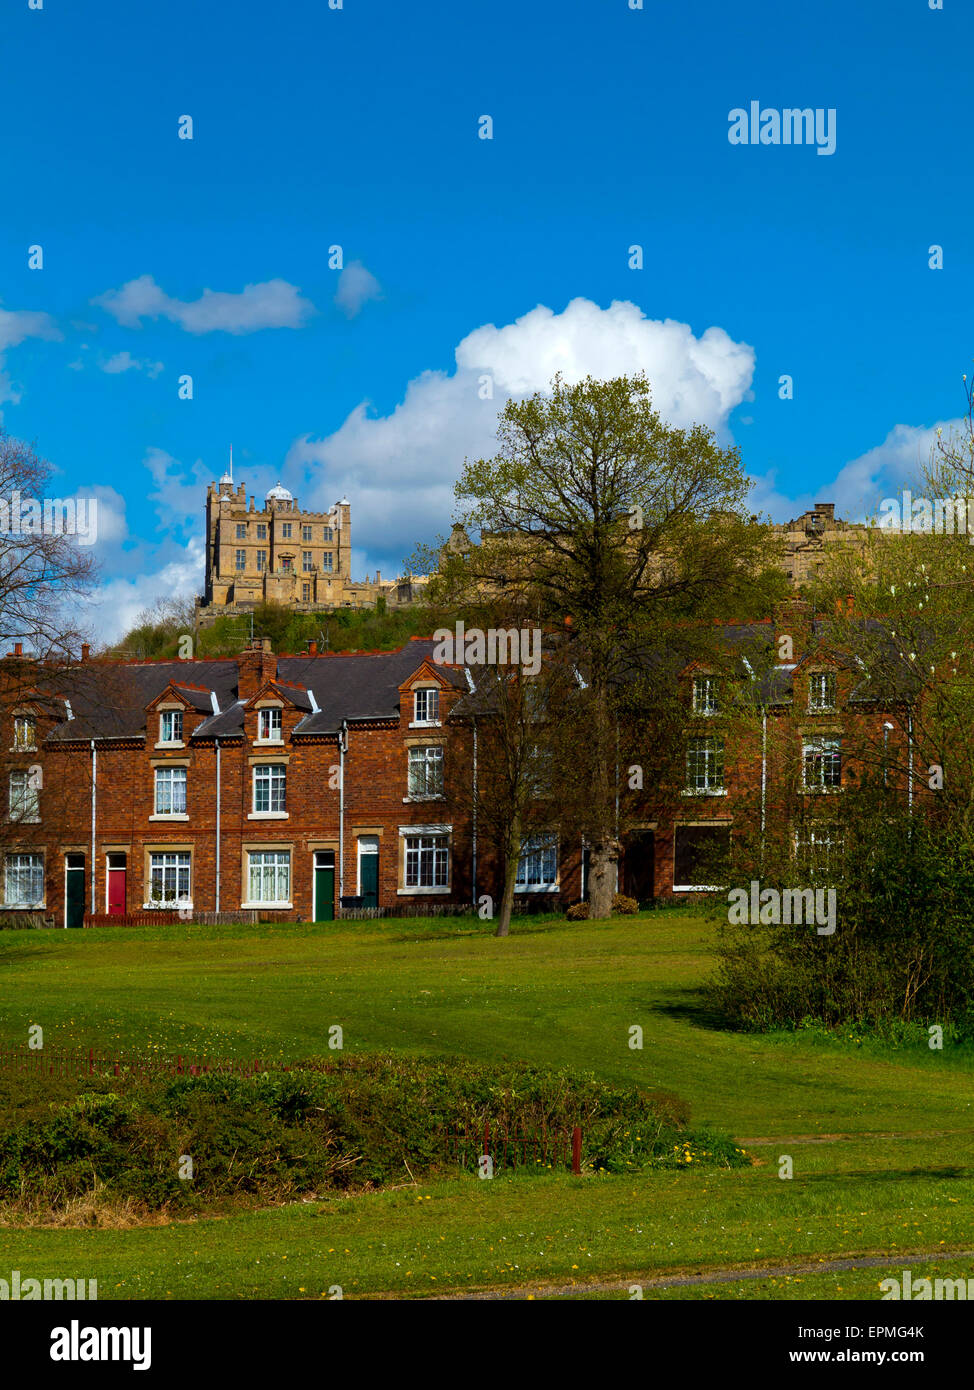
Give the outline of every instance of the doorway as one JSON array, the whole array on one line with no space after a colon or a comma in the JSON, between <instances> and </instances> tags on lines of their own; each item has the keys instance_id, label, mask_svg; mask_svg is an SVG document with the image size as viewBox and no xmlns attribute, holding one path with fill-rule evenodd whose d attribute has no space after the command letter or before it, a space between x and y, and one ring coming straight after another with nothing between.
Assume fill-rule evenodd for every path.
<instances>
[{"instance_id":1,"label":"doorway","mask_svg":"<svg viewBox=\"0 0 974 1390\"><path fill-rule=\"evenodd\" d=\"M65 928L82 928L85 910L86 868L84 854L74 853L65 855Z\"/></svg>"},{"instance_id":2,"label":"doorway","mask_svg":"<svg viewBox=\"0 0 974 1390\"><path fill-rule=\"evenodd\" d=\"M655 894L655 849L654 832L650 830L638 830L626 837L624 849L623 890L624 894L636 900L641 909L652 906Z\"/></svg>"},{"instance_id":3,"label":"doorway","mask_svg":"<svg viewBox=\"0 0 974 1390\"><path fill-rule=\"evenodd\" d=\"M378 908L378 898L379 838L375 835L360 835L357 841L358 849L359 893L362 908Z\"/></svg>"},{"instance_id":4,"label":"doorway","mask_svg":"<svg viewBox=\"0 0 974 1390\"><path fill-rule=\"evenodd\" d=\"M122 916L126 913L127 897L127 857L125 853L109 853L107 857L107 911L110 916Z\"/></svg>"},{"instance_id":5,"label":"doorway","mask_svg":"<svg viewBox=\"0 0 974 1390\"><path fill-rule=\"evenodd\" d=\"M334 921L335 861L334 851L316 851L314 855L314 898L313 921Z\"/></svg>"}]
</instances>

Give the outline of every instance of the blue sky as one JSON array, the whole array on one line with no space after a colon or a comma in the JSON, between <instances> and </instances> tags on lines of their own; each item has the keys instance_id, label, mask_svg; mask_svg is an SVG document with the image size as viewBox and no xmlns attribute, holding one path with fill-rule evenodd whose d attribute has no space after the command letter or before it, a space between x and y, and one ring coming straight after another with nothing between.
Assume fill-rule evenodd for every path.
<instances>
[{"instance_id":1,"label":"blue sky","mask_svg":"<svg viewBox=\"0 0 974 1390\"><path fill-rule=\"evenodd\" d=\"M7 431L32 440L58 471L59 491L99 497L100 604L89 616L99 634L110 637L156 596L200 589L204 485L221 474L232 442L236 477L259 496L280 477L305 503L326 508L345 492L351 501L356 570L393 577L416 541L449 529L453 482L465 456L486 453L504 396L541 388L560 365L568 375L647 369L661 410L677 423L701 418L739 445L760 506L782 521L821 497L850 517L874 510L927 453L933 427L961 414L961 376L974 358L972 212L969 173L971 9L959 0L789 6L616 0L497 0L489 6L398 0L297 0L279 7L238 0L84 6L7 0L3 23L4 216L0 225L0 410ZM731 145L728 112L755 99L765 108L835 108L836 152L820 156L814 146ZM780 375L794 377L794 400L779 400ZM28 269L28 246L43 246L43 269ZM178 399L180 375L193 376L193 400ZM943 270L929 269L928 247L943 246ZM480 116L493 118L493 140L477 138ZM193 117L193 140L177 138L182 115ZM643 269L629 268L629 246L642 246ZM342 246L343 271L328 266L333 245ZM494 400L479 399L482 376L493 380Z\"/></svg>"}]
</instances>

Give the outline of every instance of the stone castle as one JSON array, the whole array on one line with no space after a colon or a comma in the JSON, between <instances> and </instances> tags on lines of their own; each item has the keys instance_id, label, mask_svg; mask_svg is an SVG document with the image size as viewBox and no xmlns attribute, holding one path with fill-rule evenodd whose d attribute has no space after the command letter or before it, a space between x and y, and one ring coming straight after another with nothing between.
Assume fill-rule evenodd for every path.
<instances>
[{"instance_id":1,"label":"stone castle","mask_svg":"<svg viewBox=\"0 0 974 1390\"><path fill-rule=\"evenodd\" d=\"M243 484L235 486L230 472L207 488L205 591L196 604L198 626L206 627L219 616L246 615L260 604L272 603L308 613L334 609L375 607L382 598L388 607L401 607L415 602L424 579L414 577L384 582L378 570L374 579L354 580L351 575L351 527L349 499L343 498L328 512L302 511L296 498L279 483L267 493L259 510L252 494L248 502Z\"/></svg>"}]
</instances>

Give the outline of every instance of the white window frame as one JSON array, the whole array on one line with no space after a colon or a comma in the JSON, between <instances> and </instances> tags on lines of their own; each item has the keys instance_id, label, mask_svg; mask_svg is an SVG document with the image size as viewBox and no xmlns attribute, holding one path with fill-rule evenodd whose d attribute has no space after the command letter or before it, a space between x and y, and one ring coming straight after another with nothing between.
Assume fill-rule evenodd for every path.
<instances>
[{"instance_id":1,"label":"white window frame","mask_svg":"<svg viewBox=\"0 0 974 1390\"><path fill-rule=\"evenodd\" d=\"M414 689L413 694L413 718L410 727L440 727L439 708L439 696L440 692L438 686L422 686ZM432 717L428 711L431 703L433 711ZM421 706L424 712L420 714Z\"/></svg>"},{"instance_id":2,"label":"white window frame","mask_svg":"<svg viewBox=\"0 0 974 1390\"><path fill-rule=\"evenodd\" d=\"M166 765L154 768L154 810L153 819L188 819L187 806L188 769L181 764ZM169 802L168 808L160 803L166 800ZM181 799L178 794L180 786L182 790ZM164 794L168 784L168 795ZM181 800L181 807L176 804Z\"/></svg>"},{"instance_id":3,"label":"white window frame","mask_svg":"<svg viewBox=\"0 0 974 1390\"><path fill-rule=\"evenodd\" d=\"M290 849L247 850L247 900L242 903L243 907L292 908L292 855ZM254 895L255 870L259 870L257 896ZM269 881L273 892L272 896L264 895ZM284 885L287 893L282 897L279 890Z\"/></svg>"},{"instance_id":4,"label":"white window frame","mask_svg":"<svg viewBox=\"0 0 974 1390\"><path fill-rule=\"evenodd\" d=\"M842 785L842 737L829 735L812 735L803 737L802 746L802 785L804 791L821 794L839 791ZM826 777L826 755L830 765L837 770L837 776L834 781ZM810 763L813 767L817 767L820 775L816 781L810 781L808 776Z\"/></svg>"},{"instance_id":5,"label":"white window frame","mask_svg":"<svg viewBox=\"0 0 974 1390\"><path fill-rule=\"evenodd\" d=\"M149 851L148 899L144 906L148 908L185 908L192 909L192 855L189 850L169 851ZM157 868L161 875L164 895L167 872L175 874L174 896L156 899L153 895ZM186 890L185 895L180 892L182 880L185 880Z\"/></svg>"},{"instance_id":6,"label":"white window frame","mask_svg":"<svg viewBox=\"0 0 974 1390\"><path fill-rule=\"evenodd\" d=\"M703 717L712 717L718 713L717 679L707 673L693 676L692 691L692 708L695 715Z\"/></svg>"},{"instance_id":7,"label":"white window frame","mask_svg":"<svg viewBox=\"0 0 974 1390\"><path fill-rule=\"evenodd\" d=\"M45 870L43 853L32 852L9 852L4 855L4 906L9 908L32 909L44 908L45 902ZM39 885L39 895L33 896L28 892L28 897L12 901L10 891L12 861L32 861L18 863L17 869L22 872L26 869L28 890Z\"/></svg>"},{"instance_id":8,"label":"white window frame","mask_svg":"<svg viewBox=\"0 0 974 1390\"><path fill-rule=\"evenodd\" d=\"M34 769L11 769L8 780L8 819L13 822L22 823L36 823L40 822L39 790ZM22 783L19 793L15 794L15 779L18 784Z\"/></svg>"},{"instance_id":9,"label":"white window frame","mask_svg":"<svg viewBox=\"0 0 974 1390\"><path fill-rule=\"evenodd\" d=\"M442 799L444 795L444 750L441 744L417 745L408 747L407 800L413 801Z\"/></svg>"},{"instance_id":10,"label":"white window frame","mask_svg":"<svg viewBox=\"0 0 974 1390\"><path fill-rule=\"evenodd\" d=\"M452 825L425 825L421 826L400 826L399 835L404 841L402 859L402 885L397 890L398 896L418 896L449 895L452 890ZM433 883L428 885L421 882L412 884L408 882L410 867L410 855L432 853ZM444 862L440 857L445 851L446 883L435 883L437 864ZM410 841L420 842L411 850ZM438 843L423 845L422 841L433 841ZM421 873L423 866L421 857L418 866Z\"/></svg>"},{"instance_id":11,"label":"white window frame","mask_svg":"<svg viewBox=\"0 0 974 1390\"><path fill-rule=\"evenodd\" d=\"M180 709L169 709L160 711L159 720L159 738L157 746L178 747L184 746L183 736L184 726L184 711ZM167 737L166 730L167 721L171 721L171 726L179 730L175 737L171 736ZM172 727L169 734L172 735Z\"/></svg>"},{"instance_id":12,"label":"white window frame","mask_svg":"<svg viewBox=\"0 0 974 1390\"><path fill-rule=\"evenodd\" d=\"M283 743L283 726L282 722L283 710L278 707L260 707L258 711L258 729L257 742L278 744ZM265 726L271 726L269 731Z\"/></svg>"},{"instance_id":13,"label":"white window frame","mask_svg":"<svg viewBox=\"0 0 974 1390\"><path fill-rule=\"evenodd\" d=\"M724 739L718 736L709 735L688 739L685 757L686 779L686 789L683 795L696 796L707 795L711 796L726 795L724 762L725 754ZM691 758L698 758L702 753L703 757L702 781L699 762L695 770L691 771ZM716 779L715 765L719 757L719 783ZM701 749L694 745L707 745Z\"/></svg>"},{"instance_id":14,"label":"white window frame","mask_svg":"<svg viewBox=\"0 0 974 1390\"><path fill-rule=\"evenodd\" d=\"M515 894L558 892L559 882L559 843L557 832L542 832L522 839L515 879Z\"/></svg>"},{"instance_id":15,"label":"white window frame","mask_svg":"<svg viewBox=\"0 0 974 1390\"><path fill-rule=\"evenodd\" d=\"M23 752L37 751L36 733L37 729L36 718L28 713L14 716L14 735L12 751Z\"/></svg>"},{"instance_id":16,"label":"white window frame","mask_svg":"<svg viewBox=\"0 0 974 1390\"><path fill-rule=\"evenodd\" d=\"M252 808L250 818L280 819L287 818L287 765L282 763L259 763L254 765L252 779ZM267 798L267 808L258 808L258 784L266 784ZM279 800L280 804L275 806L274 802Z\"/></svg>"},{"instance_id":17,"label":"white window frame","mask_svg":"<svg viewBox=\"0 0 974 1390\"><path fill-rule=\"evenodd\" d=\"M836 708L837 692L836 687L837 683L835 673L828 671L810 673L808 685L808 712L815 713L824 713L835 712ZM822 686L822 694L816 693L816 685L820 681Z\"/></svg>"},{"instance_id":18,"label":"white window frame","mask_svg":"<svg viewBox=\"0 0 974 1390\"><path fill-rule=\"evenodd\" d=\"M322 568L323 572L330 573L334 573L333 552L327 551L322 553Z\"/></svg>"}]
</instances>

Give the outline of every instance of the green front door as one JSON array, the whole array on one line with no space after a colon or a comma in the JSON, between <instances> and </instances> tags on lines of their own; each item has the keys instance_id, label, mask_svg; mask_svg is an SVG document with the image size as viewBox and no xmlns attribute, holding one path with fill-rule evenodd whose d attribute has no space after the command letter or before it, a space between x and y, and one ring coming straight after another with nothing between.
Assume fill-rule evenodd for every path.
<instances>
[{"instance_id":1,"label":"green front door","mask_svg":"<svg viewBox=\"0 0 974 1390\"><path fill-rule=\"evenodd\" d=\"M314 877L314 921L334 921L334 891L335 883L334 852L317 852L315 856Z\"/></svg>"},{"instance_id":2,"label":"green front door","mask_svg":"<svg viewBox=\"0 0 974 1390\"><path fill-rule=\"evenodd\" d=\"M85 909L85 856L80 854L70 854L66 856L65 881L65 901L66 905L65 926L71 928L82 928Z\"/></svg>"},{"instance_id":3,"label":"green front door","mask_svg":"<svg viewBox=\"0 0 974 1390\"><path fill-rule=\"evenodd\" d=\"M360 842L359 855L360 889L363 908L378 908L378 846L377 837L362 837L362 841L368 839L368 845Z\"/></svg>"}]
</instances>

